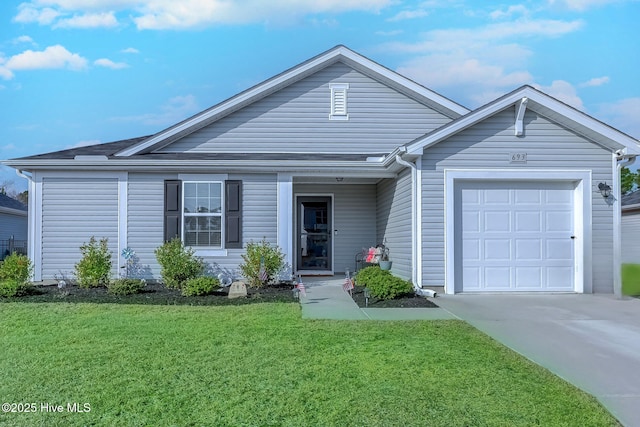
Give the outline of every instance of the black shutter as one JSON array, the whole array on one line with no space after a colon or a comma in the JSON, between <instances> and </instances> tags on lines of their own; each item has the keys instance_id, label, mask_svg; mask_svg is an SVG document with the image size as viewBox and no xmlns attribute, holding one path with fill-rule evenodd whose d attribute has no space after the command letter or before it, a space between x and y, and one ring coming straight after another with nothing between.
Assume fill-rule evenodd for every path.
<instances>
[{"instance_id":1,"label":"black shutter","mask_svg":"<svg viewBox=\"0 0 640 427\"><path fill-rule=\"evenodd\" d=\"M181 208L182 196L181 198L182 182L179 180L165 180L164 184L165 188L164 195L164 237L165 241L169 241L181 235Z\"/></svg>"},{"instance_id":2,"label":"black shutter","mask_svg":"<svg viewBox=\"0 0 640 427\"><path fill-rule=\"evenodd\" d=\"M234 249L242 249L242 181L238 180L226 180L225 185L225 248Z\"/></svg>"}]
</instances>

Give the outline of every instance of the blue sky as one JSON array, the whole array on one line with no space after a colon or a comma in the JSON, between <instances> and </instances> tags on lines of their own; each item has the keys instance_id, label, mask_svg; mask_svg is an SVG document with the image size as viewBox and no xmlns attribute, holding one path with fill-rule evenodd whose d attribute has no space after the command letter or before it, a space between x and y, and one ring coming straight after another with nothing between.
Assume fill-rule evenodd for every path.
<instances>
[{"instance_id":1,"label":"blue sky","mask_svg":"<svg viewBox=\"0 0 640 427\"><path fill-rule=\"evenodd\" d=\"M640 48L640 0L547 0L512 2L457 0L444 1L354 0L34 0L27 2L3 0L0 4L0 160L152 134L198 112L340 43L472 109L524 84L530 84L627 133L640 139ZM19 191L27 185L4 165L0 171L0 184L11 180Z\"/></svg>"}]
</instances>

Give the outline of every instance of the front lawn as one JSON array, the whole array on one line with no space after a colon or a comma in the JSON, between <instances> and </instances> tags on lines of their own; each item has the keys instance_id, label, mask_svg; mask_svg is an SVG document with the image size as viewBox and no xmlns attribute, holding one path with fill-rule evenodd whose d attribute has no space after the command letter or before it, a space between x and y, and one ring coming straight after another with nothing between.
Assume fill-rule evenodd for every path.
<instances>
[{"instance_id":1,"label":"front lawn","mask_svg":"<svg viewBox=\"0 0 640 427\"><path fill-rule=\"evenodd\" d=\"M8 302L0 305L0 401L22 409L34 403L35 413L0 413L0 425L75 425L350 426L472 426L563 425L602 426L618 424L595 399L526 360L461 321L359 322L302 320L298 303L268 303L222 307ZM83 413L68 412L75 404ZM60 404L63 412L50 412Z\"/></svg>"}]
</instances>

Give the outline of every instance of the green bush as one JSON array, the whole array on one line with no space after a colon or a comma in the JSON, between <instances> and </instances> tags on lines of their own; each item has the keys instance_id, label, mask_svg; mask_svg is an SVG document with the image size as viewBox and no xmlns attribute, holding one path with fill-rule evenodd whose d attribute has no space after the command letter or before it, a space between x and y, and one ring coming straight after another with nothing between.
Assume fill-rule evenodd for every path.
<instances>
[{"instance_id":1,"label":"green bush","mask_svg":"<svg viewBox=\"0 0 640 427\"><path fill-rule=\"evenodd\" d=\"M28 294L32 287L30 282L13 279L6 279L1 281L0 282L0 297L11 297L22 296Z\"/></svg>"},{"instance_id":2,"label":"green bush","mask_svg":"<svg viewBox=\"0 0 640 427\"><path fill-rule=\"evenodd\" d=\"M239 267L243 275L248 281L249 286L258 288L268 283L272 283L275 279L278 273L282 268L284 264L284 256L278 246L273 246L264 238L259 242L251 242L246 245L246 254L241 255L244 261ZM267 278L264 282L260 276L262 262L264 262L264 268Z\"/></svg>"},{"instance_id":3,"label":"green bush","mask_svg":"<svg viewBox=\"0 0 640 427\"><path fill-rule=\"evenodd\" d=\"M107 286L109 294L116 295L130 295L139 293L143 290L146 285L145 281L141 279L120 278L112 282Z\"/></svg>"},{"instance_id":4,"label":"green bush","mask_svg":"<svg viewBox=\"0 0 640 427\"><path fill-rule=\"evenodd\" d=\"M640 296L640 264L622 264L622 293L625 295L636 296Z\"/></svg>"},{"instance_id":5,"label":"green bush","mask_svg":"<svg viewBox=\"0 0 640 427\"><path fill-rule=\"evenodd\" d=\"M29 281L33 272L33 266L31 260L26 256L15 252L5 258L5 259L0 265L0 281L7 281L5 280L16 281L21 283L25 283Z\"/></svg>"},{"instance_id":6,"label":"green bush","mask_svg":"<svg viewBox=\"0 0 640 427\"><path fill-rule=\"evenodd\" d=\"M75 265L75 273L79 287L85 288L105 286L109 284L112 266L112 255L108 248L108 238L103 238L98 242L93 235L88 243L84 243L80 248L82 256L81 260Z\"/></svg>"},{"instance_id":7,"label":"green bush","mask_svg":"<svg viewBox=\"0 0 640 427\"><path fill-rule=\"evenodd\" d=\"M156 249L155 254L157 260L161 267L161 276L165 286L170 288L181 289L187 280L200 276L204 271L205 265L201 258L195 256L195 251L191 248L186 248L179 238L175 238Z\"/></svg>"},{"instance_id":8,"label":"green bush","mask_svg":"<svg viewBox=\"0 0 640 427\"><path fill-rule=\"evenodd\" d=\"M214 290L219 288L220 284L219 280L217 278L209 277L196 277L198 278L193 278L186 281L181 291L183 296L199 296L204 295L211 294Z\"/></svg>"},{"instance_id":9,"label":"green bush","mask_svg":"<svg viewBox=\"0 0 640 427\"><path fill-rule=\"evenodd\" d=\"M360 286L366 286L373 297L384 300L389 300L413 292L413 288L412 283L398 277L394 276L388 271L381 270L378 266L370 266L359 271L356 276L356 283Z\"/></svg>"}]
</instances>

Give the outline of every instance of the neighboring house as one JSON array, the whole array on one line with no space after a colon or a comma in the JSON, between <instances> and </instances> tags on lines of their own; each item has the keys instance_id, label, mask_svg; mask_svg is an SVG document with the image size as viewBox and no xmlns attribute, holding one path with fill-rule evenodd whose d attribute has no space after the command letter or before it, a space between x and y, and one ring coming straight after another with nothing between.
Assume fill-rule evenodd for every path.
<instances>
[{"instance_id":1,"label":"neighboring house","mask_svg":"<svg viewBox=\"0 0 640 427\"><path fill-rule=\"evenodd\" d=\"M385 241L390 250L394 273L424 287L443 287L447 293L498 291L608 293L620 288L620 207L617 198L604 198L597 189L600 182L619 188L617 163L640 154L640 142L531 87L524 86L472 111L340 45L153 136L61 151L6 161L8 165L31 175L30 254L34 261L36 280L51 278L60 271L71 271L79 258L79 246L92 236L108 238L118 264L123 266L122 249L130 246L153 277L160 278L153 250L176 235L208 261L230 269L237 268L247 242L264 238L280 247L295 270L304 274L331 274L354 268L354 255L363 249Z\"/></svg>"},{"instance_id":2,"label":"neighboring house","mask_svg":"<svg viewBox=\"0 0 640 427\"><path fill-rule=\"evenodd\" d=\"M621 239L622 249L622 263L640 264L640 189L627 194L622 197L622 235Z\"/></svg>"},{"instance_id":3,"label":"neighboring house","mask_svg":"<svg viewBox=\"0 0 640 427\"><path fill-rule=\"evenodd\" d=\"M2 260L13 251L25 252L25 243L28 238L28 209L26 205L4 194L0 194L0 260Z\"/></svg>"}]
</instances>

